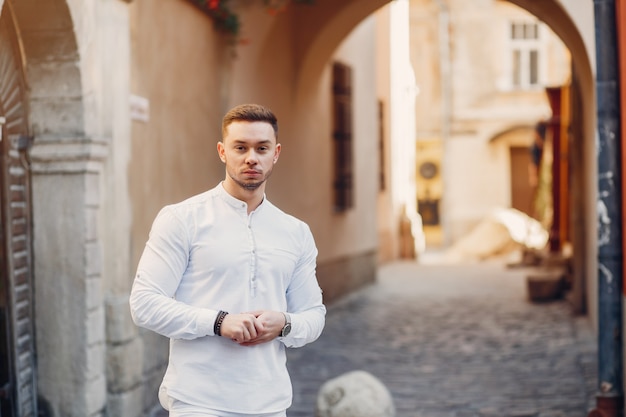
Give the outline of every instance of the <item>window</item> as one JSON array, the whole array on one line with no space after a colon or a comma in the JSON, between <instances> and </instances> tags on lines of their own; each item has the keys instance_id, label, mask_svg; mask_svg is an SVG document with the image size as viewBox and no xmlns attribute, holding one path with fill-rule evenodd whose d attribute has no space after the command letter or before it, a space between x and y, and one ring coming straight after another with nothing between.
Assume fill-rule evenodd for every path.
<instances>
[{"instance_id":1,"label":"window","mask_svg":"<svg viewBox=\"0 0 626 417\"><path fill-rule=\"evenodd\" d=\"M526 89L539 86L541 81L540 76L540 67L541 63L540 50L540 27L538 22L513 22L510 27L511 61L511 83L513 88L518 89Z\"/></svg>"},{"instance_id":2,"label":"window","mask_svg":"<svg viewBox=\"0 0 626 417\"><path fill-rule=\"evenodd\" d=\"M332 95L333 99L333 131L334 153L334 203L335 211L341 212L353 207L353 172L352 137L352 69L347 65L336 62L333 66Z\"/></svg>"},{"instance_id":3,"label":"window","mask_svg":"<svg viewBox=\"0 0 626 417\"><path fill-rule=\"evenodd\" d=\"M385 169L386 171L385 156L386 156L385 152L384 119L385 115L384 110L384 104L381 99L378 102L378 112L379 134L379 176L379 191L385 191L386 187L386 180Z\"/></svg>"}]
</instances>

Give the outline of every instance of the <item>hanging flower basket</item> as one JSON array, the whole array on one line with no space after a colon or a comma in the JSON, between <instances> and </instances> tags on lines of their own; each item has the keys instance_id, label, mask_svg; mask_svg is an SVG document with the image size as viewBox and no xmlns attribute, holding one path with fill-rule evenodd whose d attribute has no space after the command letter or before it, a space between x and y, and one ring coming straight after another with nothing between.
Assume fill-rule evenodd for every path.
<instances>
[{"instance_id":1,"label":"hanging flower basket","mask_svg":"<svg viewBox=\"0 0 626 417\"><path fill-rule=\"evenodd\" d=\"M217 31L226 35L236 41L240 33L241 25L238 14L235 12L237 0L189 0L212 19L214 26ZM290 3L312 5L315 0L260 0L268 12L272 15L285 11Z\"/></svg>"}]
</instances>

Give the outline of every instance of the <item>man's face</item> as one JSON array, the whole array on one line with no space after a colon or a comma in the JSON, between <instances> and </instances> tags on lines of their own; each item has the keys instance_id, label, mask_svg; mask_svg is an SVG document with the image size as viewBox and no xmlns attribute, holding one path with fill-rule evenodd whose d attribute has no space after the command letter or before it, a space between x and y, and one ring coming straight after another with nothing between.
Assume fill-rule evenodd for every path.
<instances>
[{"instance_id":1,"label":"man's face","mask_svg":"<svg viewBox=\"0 0 626 417\"><path fill-rule=\"evenodd\" d=\"M269 177L280 153L281 145L277 143L274 131L271 125L265 122L254 122L236 121L227 126L225 138L217 145L219 157L226 164L227 182L231 181L243 189L251 191L261 187Z\"/></svg>"}]
</instances>

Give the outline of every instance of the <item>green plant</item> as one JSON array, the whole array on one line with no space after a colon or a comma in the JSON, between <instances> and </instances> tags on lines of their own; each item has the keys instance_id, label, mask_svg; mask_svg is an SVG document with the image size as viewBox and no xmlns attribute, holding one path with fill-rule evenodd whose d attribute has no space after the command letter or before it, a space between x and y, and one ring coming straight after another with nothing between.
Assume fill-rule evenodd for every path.
<instances>
[{"instance_id":1,"label":"green plant","mask_svg":"<svg viewBox=\"0 0 626 417\"><path fill-rule=\"evenodd\" d=\"M215 29L231 38L235 41L239 40L241 25L239 17L235 10L236 0L191 0L193 3L212 19ZM264 6L270 14L274 15L285 10L290 3L311 5L316 0L261 0Z\"/></svg>"}]
</instances>

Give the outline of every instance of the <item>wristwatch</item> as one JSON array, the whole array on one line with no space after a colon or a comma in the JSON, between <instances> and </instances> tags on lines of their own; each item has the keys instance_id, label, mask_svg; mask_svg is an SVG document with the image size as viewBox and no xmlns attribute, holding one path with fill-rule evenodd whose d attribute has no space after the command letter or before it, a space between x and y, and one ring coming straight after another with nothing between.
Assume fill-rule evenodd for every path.
<instances>
[{"instance_id":1,"label":"wristwatch","mask_svg":"<svg viewBox=\"0 0 626 417\"><path fill-rule=\"evenodd\" d=\"M285 324L281 331L280 337L285 337L290 333L291 329L291 319L289 315L289 314L283 312L283 314L285 318Z\"/></svg>"}]
</instances>

